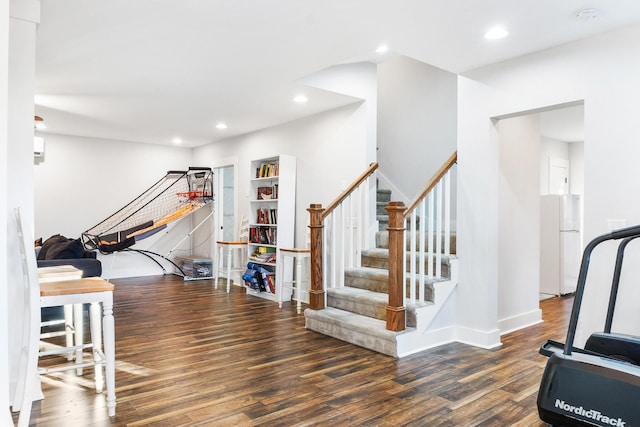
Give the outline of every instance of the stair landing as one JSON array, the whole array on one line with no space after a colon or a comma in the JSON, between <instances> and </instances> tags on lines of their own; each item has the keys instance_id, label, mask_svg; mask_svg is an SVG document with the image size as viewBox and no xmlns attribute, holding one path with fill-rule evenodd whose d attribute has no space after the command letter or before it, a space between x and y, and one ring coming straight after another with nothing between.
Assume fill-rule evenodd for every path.
<instances>
[{"instance_id":1,"label":"stair landing","mask_svg":"<svg viewBox=\"0 0 640 427\"><path fill-rule=\"evenodd\" d=\"M330 307L320 310L305 309L305 328L363 347L394 357L398 357L397 348L397 336L408 334L416 329L408 328L403 331L397 332L386 330L386 321Z\"/></svg>"}]
</instances>

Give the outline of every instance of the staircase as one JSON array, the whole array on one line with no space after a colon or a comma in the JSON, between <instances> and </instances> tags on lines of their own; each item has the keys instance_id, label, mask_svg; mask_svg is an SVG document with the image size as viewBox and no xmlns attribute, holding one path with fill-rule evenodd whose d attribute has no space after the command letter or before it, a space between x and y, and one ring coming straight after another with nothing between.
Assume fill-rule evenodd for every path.
<instances>
[{"instance_id":1,"label":"staircase","mask_svg":"<svg viewBox=\"0 0 640 427\"><path fill-rule=\"evenodd\" d=\"M406 329L397 333L386 329L386 309L388 302L389 273L388 268L388 217L384 208L390 202L391 192L387 190L377 190L377 219L379 223L379 230L376 234L376 247L362 252L360 268L345 270L345 278L344 287L331 288L327 289L327 307L321 310L313 310L309 309L305 310L306 328L330 336L394 357L402 357L450 341L442 330L447 321L440 321L437 328L433 327L434 319L445 305L457 283L457 259L453 257L442 257L442 279L437 280L425 278L425 302L405 304L406 322ZM455 235L452 235L451 242L452 253L455 253Z\"/></svg>"}]
</instances>

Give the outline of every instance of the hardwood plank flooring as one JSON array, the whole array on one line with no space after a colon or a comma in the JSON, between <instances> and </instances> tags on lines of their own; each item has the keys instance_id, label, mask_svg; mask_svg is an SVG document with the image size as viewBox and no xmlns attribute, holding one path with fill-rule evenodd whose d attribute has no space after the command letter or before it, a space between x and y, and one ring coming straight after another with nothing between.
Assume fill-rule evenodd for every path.
<instances>
[{"instance_id":1,"label":"hardwood plank flooring","mask_svg":"<svg viewBox=\"0 0 640 427\"><path fill-rule=\"evenodd\" d=\"M109 426L293 426L297 425L386 426L545 426L537 417L536 396L546 358L538 354L538 348L547 339L564 340L572 298L556 298L540 302L545 322L502 337L503 346L494 350L483 350L456 342L398 360L304 329L304 315L297 315L294 304L285 304L281 310L272 302L246 295L242 288L234 287L228 295L223 284L216 291L211 280L184 282L180 277L170 275L115 280L116 358L117 415L111 419L107 417L104 395L94 393L92 369L86 369L83 378L69 372L43 377L45 400L34 403L31 425L44 427Z\"/></svg>"}]
</instances>

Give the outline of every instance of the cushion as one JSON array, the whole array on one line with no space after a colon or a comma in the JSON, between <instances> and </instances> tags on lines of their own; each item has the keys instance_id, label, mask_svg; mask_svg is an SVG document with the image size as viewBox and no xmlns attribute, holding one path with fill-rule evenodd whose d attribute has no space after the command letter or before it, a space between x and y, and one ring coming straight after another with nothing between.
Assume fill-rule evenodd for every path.
<instances>
[{"instance_id":1,"label":"cushion","mask_svg":"<svg viewBox=\"0 0 640 427\"><path fill-rule=\"evenodd\" d=\"M42 248L38 254L38 260L67 259L82 258L84 254L84 248L79 239L70 239L60 235L54 235L42 243Z\"/></svg>"}]
</instances>

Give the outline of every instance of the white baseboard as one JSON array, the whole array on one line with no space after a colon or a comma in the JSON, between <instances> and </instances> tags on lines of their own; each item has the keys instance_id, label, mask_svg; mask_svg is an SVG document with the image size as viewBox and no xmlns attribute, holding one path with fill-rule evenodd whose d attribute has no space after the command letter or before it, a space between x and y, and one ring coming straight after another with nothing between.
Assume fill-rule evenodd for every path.
<instances>
[{"instance_id":1,"label":"white baseboard","mask_svg":"<svg viewBox=\"0 0 640 427\"><path fill-rule=\"evenodd\" d=\"M542 322L542 312L540 309L536 309L529 312L506 318L498 321L498 328L500 331L500 335L502 335L540 323Z\"/></svg>"},{"instance_id":2,"label":"white baseboard","mask_svg":"<svg viewBox=\"0 0 640 427\"><path fill-rule=\"evenodd\" d=\"M447 327L423 333L420 337L419 343L415 342L417 341L415 335L404 336L398 336L397 343L397 349L398 357L403 357L439 346L450 343L455 341L455 327Z\"/></svg>"},{"instance_id":3,"label":"white baseboard","mask_svg":"<svg viewBox=\"0 0 640 427\"><path fill-rule=\"evenodd\" d=\"M488 331L484 331L463 327L456 327L456 341L466 344L486 349L491 349L496 348L502 345L500 341L500 330L496 329Z\"/></svg>"}]
</instances>

